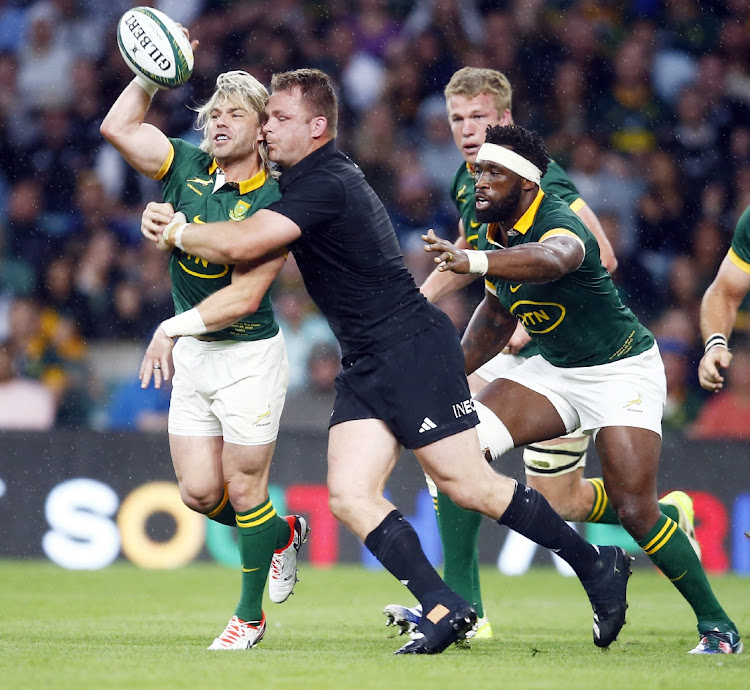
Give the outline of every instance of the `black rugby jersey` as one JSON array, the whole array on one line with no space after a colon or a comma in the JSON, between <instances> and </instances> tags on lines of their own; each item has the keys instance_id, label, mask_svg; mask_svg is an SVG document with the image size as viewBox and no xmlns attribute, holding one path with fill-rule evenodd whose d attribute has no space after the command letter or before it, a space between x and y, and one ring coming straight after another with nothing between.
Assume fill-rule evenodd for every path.
<instances>
[{"instance_id":1,"label":"black rugby jersey","mask_svg":"<svg viewBox=\"0 0 750 690\"><path fill-rule=\"evenodd\" d=\"M423 297L406 267L393 227L383 204L367 182L360 168L336 148L334 141L330 141L282 174L280 182L281 199L269 205L268 209L284 215L300 227L303 235L288 247L295 257L307 290L318 308L328 321L340 344L343 356L367 352L379 352L427 328L440 317L440 312Z\"/></svg>"}]
</instances>

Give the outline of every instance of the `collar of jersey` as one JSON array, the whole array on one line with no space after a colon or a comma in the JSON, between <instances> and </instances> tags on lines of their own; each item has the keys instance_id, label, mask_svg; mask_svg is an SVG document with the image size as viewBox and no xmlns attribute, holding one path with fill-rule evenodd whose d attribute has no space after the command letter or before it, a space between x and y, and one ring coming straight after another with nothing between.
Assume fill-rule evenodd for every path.
<instances>
[{"instance_id":1,"label":"collar of jersey","mask_svg":"<svg viewBox=\"0 0 750 690\"><path fill-rule=\"evenodd\" d=\"M261 169L260 171L250 178L239 182L239 190L240 194L245 194L261 187L266 182L266 173L264 169ZM215 158L214 157L207 171L210 175L220 169Z\"/></svg>"},{"instance_id":2,"label":"collar of jersey","mask_svg":"<svg viewBox=\"0 0 750 690\"><path fill-rule=\"evenodd\" d=\"M513 226L513 229L525 235L528 231L533 223L539 207L545 195L540 187L534 200L530 206ZM497 223L489 223L487 231L487 240L494 244L498 243L494 240L497 227Z\"/></svg>"}]
</instances>

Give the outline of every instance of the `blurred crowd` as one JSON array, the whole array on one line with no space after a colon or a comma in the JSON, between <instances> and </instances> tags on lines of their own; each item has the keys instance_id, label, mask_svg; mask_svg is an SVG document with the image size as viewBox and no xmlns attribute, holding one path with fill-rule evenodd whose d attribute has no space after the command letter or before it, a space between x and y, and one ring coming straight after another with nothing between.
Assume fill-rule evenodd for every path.
<instances>
[{"instance_id":1,"label":"blurred crowd","mask_svg":"<svg viewBox=\"0 0 750 690\"><path fill-rule=\"evenodd\" d=\"M148 119L169 135L197 142L192 108L209 97L218 72L244 68L268 85L272 73L305 66L322 68L336 79L342 106L338 145L360 165L389 210L409 266L419 284L432 268L418 239L427 228L454 239L458 220L448 194L450 180L462 160L451 139L442 91L454 70L470 64L504 71L514 87L513 111L516 122L539 132L603 224L620 262L614 277L627 303L656 334L667 368L669 395L664 428L701 437L747 438L750 432L740 414L711 411L720 397L735 396L731 410L750 408L750 350L741 338L750 331L749 312L740 312L736 354L727 391L708 403L697 383L696 368L702 349L698 326L699 301L726 253L737 217L750 202L750 8L748 0L297 0L252 1L236 0L0 0L0 409L0 429L26 419L28 427L162 428L169 395L141 391L135 380L139 357L157 324L173 313L165 256L140 238L140 213L147 201L160 198L159 184L136 175L100 137L99 122L132 75L116 49L115 22L130 6L152 4L188 27L199 42L193 76L185 87L156 95ZM275 304L287 340L292 368L290 400L330 399L336 367L331 365L331 333L308 299L292 261L277 283ZM481 285L441 304L461 330L481 294Z\"/></svg>"}]
</instances>

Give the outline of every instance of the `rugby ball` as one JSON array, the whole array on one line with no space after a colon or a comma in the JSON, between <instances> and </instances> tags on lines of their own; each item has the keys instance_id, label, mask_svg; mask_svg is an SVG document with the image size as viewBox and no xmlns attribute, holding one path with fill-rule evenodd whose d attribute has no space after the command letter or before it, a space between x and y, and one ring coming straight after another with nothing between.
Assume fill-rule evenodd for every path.
<instances>
[{"instance_id":1,"label":"rugby ball","mask_svg":"<svg viewBox=\"0 0 750 690\"><path fill-rule=\"evenodd\" d=\"M133 72L161 89L172 89L178 87L187 81L192 73L194 61L192 49L188 40L176 22L160 11L149 7L136 7L127 11L121 18L117 27L117 40L119 49L125 61Z\"/></svg>"}]
</instances>

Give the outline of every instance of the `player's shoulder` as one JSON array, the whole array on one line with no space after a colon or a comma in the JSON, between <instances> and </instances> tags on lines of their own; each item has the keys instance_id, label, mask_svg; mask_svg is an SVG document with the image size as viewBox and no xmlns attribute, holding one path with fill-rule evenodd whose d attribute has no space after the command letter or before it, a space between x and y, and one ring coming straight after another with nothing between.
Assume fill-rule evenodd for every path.
<instances>
[{"instance_id":1,"label":"player's shoulder","mask_svg":"<svg viewBox=\"0 0 750 690\"><path fill-rule=\"evenodd\" d=\"M210 155L197 146L183 139L170 137L169 140L173 148L175 164L179 164L195 162L208 166L211 161Z\"/></svg>"},{"instance_id":2,"label":"player's shoulder","mask_svg":"<svg viewBox=\"0 0 750 690\"><path fill-rule=\"evenodd\" d=\"M541 235L555 228L561 228L572 231L576 234L584 236L588 234L585 226L580 219L570 208L565 200L553 193L545 193L536 214L533 225L536 235Z\"/></svg>"}]
</instances>

